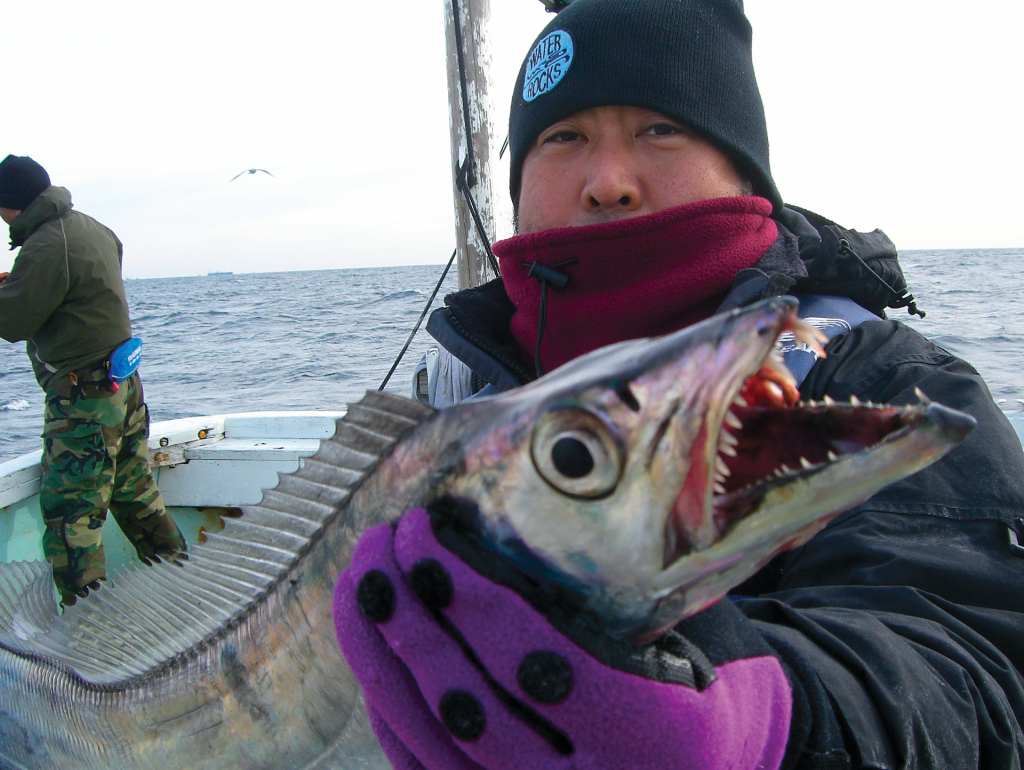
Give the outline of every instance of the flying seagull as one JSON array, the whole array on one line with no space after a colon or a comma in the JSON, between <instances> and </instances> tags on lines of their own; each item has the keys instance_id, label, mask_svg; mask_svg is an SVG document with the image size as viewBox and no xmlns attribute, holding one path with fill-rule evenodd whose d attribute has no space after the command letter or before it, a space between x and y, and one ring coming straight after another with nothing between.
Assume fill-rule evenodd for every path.
<instances>
[{"instance_id":1,"label":"flying seagull","mask_svg":"<svg viewBox=\"0 0 1024 770\"><path fill-rule=\"evenodd\" d=\"M228 181L233 181L241 176L245 174L255 174L258 172L262 172L267 174L273 177L274 175L264 169L252 168L253 169L244 170L230 180Z\"/></svg>"}]
</instances>

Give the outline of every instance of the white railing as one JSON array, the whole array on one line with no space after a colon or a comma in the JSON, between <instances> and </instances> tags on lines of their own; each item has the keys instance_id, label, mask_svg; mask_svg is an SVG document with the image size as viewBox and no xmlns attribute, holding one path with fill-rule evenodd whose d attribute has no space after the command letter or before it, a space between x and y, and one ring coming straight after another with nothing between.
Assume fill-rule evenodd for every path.
<instances>
[{"instance_id":1,"label":"white railing","mask_svg":"<svg viewBox=\"0 0 1024 770\"><path fill-rule=\"evenodd\" d=\"M297 469L300 458L315 454L321 440L333 436L336 421L344 412L258 412L187 418L157 423L151 426L149 444L150 458L166 505L179 507L210 506L234 507L259 502L262 489L276 486L278 473L288 473ZM41 452L33 452L0 464L0 509L39 493Z\"/></svg>"}]
</instances>

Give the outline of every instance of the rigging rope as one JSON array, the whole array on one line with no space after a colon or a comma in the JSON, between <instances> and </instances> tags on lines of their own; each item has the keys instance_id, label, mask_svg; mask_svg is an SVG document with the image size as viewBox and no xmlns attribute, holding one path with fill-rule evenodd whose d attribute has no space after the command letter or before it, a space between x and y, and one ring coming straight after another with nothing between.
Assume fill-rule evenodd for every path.
<instances>
[{"instance_id":1,"label":"rigging rope","mask_svg":"<svg viewBox=\"0 0 1024 770\"><path fill-rule=\"evenodd\" d=\"M489 264L496 277L501 274L476 203L471 193L471 188L477 185L475 152L472 136L467 83L459 5L459 0L451 0L460 84L460 90L464 129L466 141L466 156L461 166L456 166L456 185L466 202L478 234L484 246ZM448 273L457 255L457 247L444 269L439 280L405 343L378 389L379 392L384 389L411 344ZM504 154L507 139L499 155Z\"/></svg>"},{"instance_id":2,"label":"rigging rope","mask_svg":"<svg viewBox=\"0 0 1024 770\"><path fill-rule=\"evenodd\" d=\"M458 250L453 250L452 254L418 319L396 359L387 374L378 388L378 391L383 391L388 382L404 356L412 341L418 331L423 320L429 310L455 259Z\"/></svg>"},{"instance_id":3,"label":"rigging rope","mask_svg":"<svg viewBox=\"0 0 1024 770\"><path fill-rule=\"evenodd\" d=\"M475 201L471 194L471 188L477 186L476 163L469 107L468 92L461 25L461 15L459 7L459 0L451 0L452 13L460 84L461 101L466 147L466 156L460 167L456 167L456 185L463 195L471 214L477 232L484 245L489 264L495 275L500 275L499 268Z\"/></svg>"},{"instance_id":4,"label":"rigging rope","mask_svg":"<svg viewBox=\"0 0 1024 770\"><path fill-rule=\"evenodd\" d=\"M496 277L500 275L498 264L493 252L475 201L472 196L466 180L466 163L460 168L456 177L456 182L464 197L468 206L478 234L484 245L488 262Z\"/></svg>"}]
</instances>

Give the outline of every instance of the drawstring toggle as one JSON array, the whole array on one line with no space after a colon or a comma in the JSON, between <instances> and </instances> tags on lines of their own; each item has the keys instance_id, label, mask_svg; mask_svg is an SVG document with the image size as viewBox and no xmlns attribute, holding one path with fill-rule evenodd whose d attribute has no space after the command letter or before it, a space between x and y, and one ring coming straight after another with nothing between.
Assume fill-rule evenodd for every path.
<instances>
[{"instance_id":1,"label":"drawstring toggle","mask_svg":"<svg viewBox=\"0 0 1024 770\"><path fill-rule=\"evenodd\" d=\"M531 263L523 263L524 267L529 267L528 277L534 278L543 284L546 283L560 291L564 289L569 279L569 275L554 268L570 263L564 262L552 267L538 262Z\"/></svg>"},{"instance_id":2,"label":"drawstring toggle","mask_svg":"<svg viewBox=\"0 0 1024 770\"><path fill-rule=\"evenodd\" d=\"M540 349L542 337L546 325L547 305L547 287L551 286L559 291L564 290L570 277L567 273L561 272L557 269L578 262L577 257L548 266L536 261L532 263L522 261L521 266L529 269L528 276L537 280L541 288L538 327L535 350L535 369L537 378L542 377L542 370L540 362Z\"/></svg>"}]
</instances>

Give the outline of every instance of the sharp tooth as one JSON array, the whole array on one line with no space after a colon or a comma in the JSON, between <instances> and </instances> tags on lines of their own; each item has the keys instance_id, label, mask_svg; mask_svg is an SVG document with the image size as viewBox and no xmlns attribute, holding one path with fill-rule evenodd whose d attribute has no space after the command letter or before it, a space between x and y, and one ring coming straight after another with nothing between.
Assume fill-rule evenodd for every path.
<instances>
[{"instance_id":1,"label":"sharp tooth","mask_svg":"<svg viewBox=\"0 0 1024 770\"><path fill-rule=\"evenodd\" d=\"M716 471L725 477L728 477L731 473L727 466L721 457L716 457Z\"/></svg>"},{"instance_id":2,"label":"sharp tooth","mask_svg":"<svg viewBox=\"0 0 1024 770\"><path fill-rule=\"evenodd\" d=\"M765 390L778 402L784 402L784 393L781 387L774 382L769 381L764 383Z\"/></svg>"},{"instance_id":3,"label":"sharp tooth","mask_svg":"<svg viewBox=\"0 0 1024 770\"><path fill-rule=\"evenodd\" d=\"M763 361L762 366L768 369L780 377L779 378L795 387L797 384L795 377L790 371L779 354L773 350Z\"/></svg>"},{"instance_id":4,"label":"sharp tooth","mask_svg":"<svg viewBox=\"0 0 1024 770\"><path fill-rule=\"evenodd\" d=\"M915 387L914 392L920 403L926 406L930 405L932 403L930 399L923 393L919 387Z\"/></svg>"},{"instance_id":5,"label":"sharp tooth","mask_svg":"<svg viewBox=\"0 0 1024 770\"><path fill-rule=\"evenodd\" d=\"M784 464L783 463L780 467L780 469L784 475L787 475L791 473L790 469Z\"/></svg>"},{"instance_id":6,"label":"sharp tooth","mask_svg":"<svg viewBox=\"0 0 1024 770\"><path fill-rule=\"evenodd\" d=\"M861 406L861 402L855 395L851 395L849 401L851 405L856 407Z\"/></svg>"},{"instance_id":7,"label":"sharp tooth","mask_svg":"<svg viewBox=\"0 0 1024 770\"><path fill-rule=\"evenodd\" d=\"M826 394L823 398L823 401L826 405L831 406L835 404L835 402L831 397Z\"/></svg>"},{"instance_id":8,"label":"sharp tooth","mask_svg":"<svg viewBox=\"0 0 1024 770\"><path fill-rule=\"evenodd\" d=\"M801 456L800 459L801 466L805 469L811 469L813 466L805 457Z\"/></svg>"},{"instance_id":9,"label":"sharp tooth","mask_svg":"<svg viewBox=\"0 0 1024 770\"><path fill-rule=\"evenodd\" d=\"M737 394L732 403L737 406L744 407L748 406L748 404L744 398L741 395Z\"/></svg>"},{"instance_id":10,"label":"sharp tooth","mask_svg":"<svg viewBox=\"0 0 1024 770\"><path fill-rule=\"evenodd\" d=\"M718 494L723 495L727 493L725 489L720 483L715 483L713 486L713 491Z\"/></svg>"},{"instance_id":11,"label":"sharp tooth","mask_svg":"<svg viewBox=\"0 0 1024 770\"><path fill-rule=\"evenodd\" d=\"M825 357L825 352L822 346L828 342L828 337L822 332L801 319L795 318L787 323L786 330L792 332L797 342L804 344L811 348L818 356Z\"/></svg>"},{"instance_id":12,"label":"sharp tooth","mask_svg":"<svg viewBox=\"0 0 1024 770\"><path fill-rule=\"evenodd\" d=\"M732 457L738 456L736 450L731 446L727 444L719 445L719 453Z\"/></svg>"},{"instance_id":13,"label":"sharp tooth","mask_svg":"<svg viewBox=\"0 0 1024 770\"><path fill-rule=\"evenodd\" d=\"M742 428L742 424L738 417L735 416L731 411L727 411L725 415L724 421L726 425L730 427L738 430Z\"/></svg>"},{"instance_id":14,"label":"sharp tooth","mask_svg":"<svg viewBox=\"0 0 1024 770\"><path fill-rule=\"evenodd\" d=\"M827 457L829 461L835 461L839 459L837 454L834 452L828 449L827 453Z\"/></svg>"},{"instance_id":15,"label":"sharp tooth","mask_svg":"<svg viewBox=\"0 0 1024 770\"><path fill-rule=\"evenodd\" d=\"M726 444L730 446L734 446L738 444L738 439L728 432L723 430L720 434L719 439L719 444Z\"/></svg>"}]
</instances>

